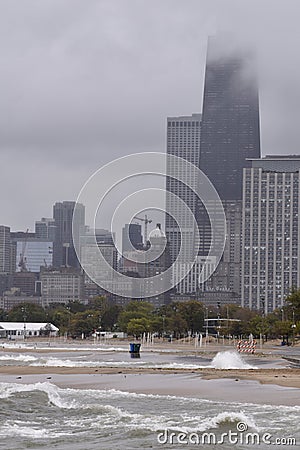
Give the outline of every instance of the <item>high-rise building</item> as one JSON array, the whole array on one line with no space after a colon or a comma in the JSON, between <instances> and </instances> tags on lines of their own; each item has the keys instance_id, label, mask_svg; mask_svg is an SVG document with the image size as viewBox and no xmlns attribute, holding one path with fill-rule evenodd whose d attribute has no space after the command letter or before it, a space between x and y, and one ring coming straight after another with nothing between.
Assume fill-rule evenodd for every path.
<instances>
[{"instance_id":1,"label":"high-rise building","mask_svg":"<svg viewBox=\"0 0 300 450\"><path fill-rule=\"evenodd\" d=\"M52 241L52 243L55 239L55 220L52 218L41 218L41 220L35 222L35 234L36 238L39 238Z\"/></svg>"},{"instance_id":2,"label":"high-rise building","mask_svg":"<svg viewBox=\"0 0 300 450\"><path fill-rule=\"evenodd\" d=\"M125 225L122 230L122 254L127 251L132 251L132 246L133 248L134 249L138 249L142 247L143 243L142 233L141 226L140 224L132 223L130 224L125 224Z\"/></svg>"},{"instance_id":3,"label":"high-rise building","mask_svg":"<svg viewBox=\"0 0 300 450\"><path fill-rule=\"evenodd\" d=\"M201 118L201 114L192 114L191 116L169 117L167 120L167 154L182 158L199 168L200 146ZM177 180L176 176L178 172L178 164L174 161L170 160L167 165L166 196L166 210L173 211L179 216L182 223L184 223L184 230L182 230L186 235L186 240L190 244L184 249L185 255L185 264L192 264L195 241L195 233L194 222L190 220L182 210L176 199L172 194L179 197L190 209L193 215L196 217L197 199L193 191L183 183ZM177 223L169 214L166 214L166 237L169 244L170 258L171 264L175 261L180 249L181 243L181 232ZM193 289L187 279L184 283L180 283L177 287L179 292L192 292ZM180 272L187 268L177 266L173 274L173 279L176 284L180 277ZM190 173L190 185L196 189L198 180L194 178L193 173Z\"/></svg>"},{"instance_id":4,"label":"high-rise building","mask_svg":"<svg viewBox=\"0 0 300 450\"><path fill-rule=\"evenodd\" d=\"M221 35L217 37L210 37L208 43L207 58L205 76L200 144L201 151L200 168L208 177L215 187L222 200L242 200L242 185L243 167L250 167L247 158L260 158L260 135L258 90L255 72L255 63L252 52L244 48L237 49L230 37Z\"/></svg>"},{"instance_id":5,"label":"high-rise building","mask_svg":"<svg viewBox=\"0 0 300 450\"><path fill-rule=\"evenodd\" d=\"M0 228L0 273L6 273L8 274L13 272L12 261L12 247L10 233L10 227L5 226L1 225Z\"/></svg>"},{"instance_id":6,"label":"high-rise building","mask_svg":"<svg viewBox=\"0 0 300 450\"><path fill-rule=\"evenodd\" d=\"M79 267L79 263L74 246L74 241L79 244L80 236L83 232L85 224L85 205L77 204L73 201L56 202L53 208L53 217L55 221L55 237L53 249L53 265L58 268L62 266Z\"/></svg>"},{"instance_id":7,"label":"high-rise building","mask_svg":"<svg viewBox=\"0 0 300 450\"><path fill-rule=\"evenodd\" d=\"M87 226L84 233L80 237L80 246L81 260L86 273L85 274L85 298L88 299L94 295L106 294L106 291L100 282L98 286L94 280L99 281L100 279L105 281L107 289L110 293L110 288L113 281L113 273L107 269L106 263L115 270L117 270L117 250L114 244L115 237L114 233L104 229L91 229ZM105 261L102 261L99 257L99 251L100 251Z\"/></svg>"},{"instance_id":8,"label":"high-rise building","mask_svg":"<svg viewBox=\"0 0 300 450\"><path fill-rule=\"evenodd\" d=\"M246 158L260 158L260 135L258 90L253 53L246 48L237 47L230 37L222 35L209 38L205 76L200 144L200 168L208 177L216 189L222 201L226 218L227 232L224 252L218 267L205 287L206 290L215 291L232 292L238 297L240 293L241 249L241 209L243 168L249 167L250 163ZM197 219L200 237L200 253L203 257L208 255L211 242L211 226L205 207L199 202Z\"/></svg>"},{"instance_id":9,"label":"high-rise building","mask_svg":"<svg viewBox=\"0 0 300 450\"><path fill-rule=\"evenodd\" d=\"M244 169L243 192L242 251L242 305L254 309L267 313L282 305L291 288L300 286L300 270L299 266L300 256L299 233L300 228L299 191L300 156L271 156L261 159L254 159L249 161L253 167Z\"/></svg>"}]
</instances>

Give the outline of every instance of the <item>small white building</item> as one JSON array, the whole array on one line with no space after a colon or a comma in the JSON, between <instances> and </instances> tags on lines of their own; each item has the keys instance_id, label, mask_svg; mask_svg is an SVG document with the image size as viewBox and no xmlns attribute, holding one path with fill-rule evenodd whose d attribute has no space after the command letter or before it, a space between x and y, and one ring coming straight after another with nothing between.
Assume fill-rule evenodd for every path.
<instances>
[{"instance_id":1,"label":"small white building","mask_svg":"<svg viewBox=\"0 0 300 450\"><path fill-rule=\"evenodd\" d=\"M50 323L24 322L0 322L0 338L5 338L14 340L17 339L24 339L24 335L27 338L33 337L50 336L57 336L59 331L57 327Z\"/></svg>"}]
</instances>

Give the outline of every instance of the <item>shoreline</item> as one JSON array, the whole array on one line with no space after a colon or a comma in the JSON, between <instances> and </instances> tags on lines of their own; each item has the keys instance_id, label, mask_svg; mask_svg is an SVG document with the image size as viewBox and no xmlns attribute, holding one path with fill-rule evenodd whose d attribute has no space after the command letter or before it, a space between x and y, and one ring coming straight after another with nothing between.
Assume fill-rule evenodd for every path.
<instances>
[{"instance_id":1,"label":"shoreline","mask_svg":"<svg viewBox=\"0 0 300 450\"><path fill-rule=\"evenodd\" d=\"M260 369L225 369L203 368L186 369L150 368L106 367L62 367L40 366L13 366L8 365L0 367L0 377L7 375L16 376L41 375L55 374L60 375L121 375L143 375L141 374L149 375L154 374L167 375L190 375L199 376L200 380L218 380L230 379L236 381L244 380L245 381L256 381L262 385L269 384L290 388L295 388L300 389L300 369L296 368Z\"/></svg>"}]
</instances>

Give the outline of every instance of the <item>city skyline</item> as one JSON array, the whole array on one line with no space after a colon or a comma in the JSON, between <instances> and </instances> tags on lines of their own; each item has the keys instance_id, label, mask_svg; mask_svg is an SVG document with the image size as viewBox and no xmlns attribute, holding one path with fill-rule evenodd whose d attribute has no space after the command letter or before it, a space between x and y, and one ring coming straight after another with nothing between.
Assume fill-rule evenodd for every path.
<instances>
[{"instance_id":1,"label":"city skyline","mask_svg":"<svg viewBox=\"0 0 300 450\"><path fill-rule=\"evenodd\" d=\"M298 149L297 119L300 106L298 82L300 69L296 49L298 32L297 13L299 8L297 2L291 0L288 7L280 1L248 2L227 1L225 7L224 2L202 2L190 1L189 5L176 1L160 3L161 15L155 14L155 9L142 2L104 2L90 2L89 8L82 9L79 2L72 3L72 15L69 1L62 1L59 5L46 1L38 7L30 0L19 6L17 15L11 2L2 1L1 27L6 35L1 44L5 69L2 73L1 93L2 97L1 111L0 146L2 158L1 190L10 193L2 199L2 224L10 225L13 230L33 229L35 218L50 216L52 203L61 200L75 200L80 189L92 172L113 158L140 151L164 151L166 117L200 112L207 38L219 31L231 30L239 39L251 40L258 44L258 66L260 78L262 129L262 154L294 154ZM25 189L19 189L20 183L24 184Z\"/></svg>"}]
</instances>

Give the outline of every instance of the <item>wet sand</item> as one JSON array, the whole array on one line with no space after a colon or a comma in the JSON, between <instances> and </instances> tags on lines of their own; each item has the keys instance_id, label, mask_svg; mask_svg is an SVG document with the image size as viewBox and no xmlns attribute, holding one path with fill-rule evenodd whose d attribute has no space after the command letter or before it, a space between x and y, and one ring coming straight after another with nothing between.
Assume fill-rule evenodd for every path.
<instances>
[{"instance_id":1,"label":"wet sand","mask_svg":"<svg viewBox=\"0 0 300 450\"><path fill-rule=\"evenodd\" d=\"M170 374L174 375L181 374L185 374L196 375L204 380L223 379L231 379L236 383L240 380L248 380L257 381L262 384L274 384L285 387L292 387L300 389L300 369L293 368L273 369L218 369L210 368L188 369L171 369L147 368L101 367L97 368L83 367L50 367L40 366L36 367L30 366L9 366L0 366L0 375L13 375L18 376L42 374L40 375L47 375L49 372L66 376L71 375L81 375L110 374L108 375L120 374L124 375L131 374Z\"/></svg>"}]
</instances>

